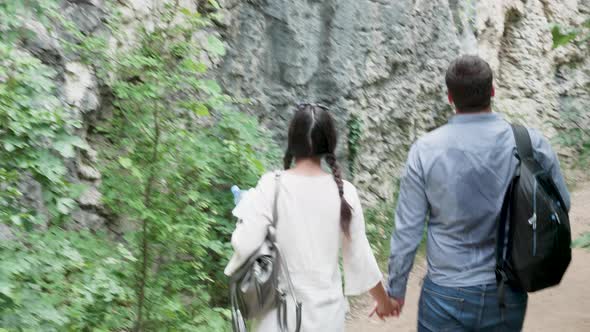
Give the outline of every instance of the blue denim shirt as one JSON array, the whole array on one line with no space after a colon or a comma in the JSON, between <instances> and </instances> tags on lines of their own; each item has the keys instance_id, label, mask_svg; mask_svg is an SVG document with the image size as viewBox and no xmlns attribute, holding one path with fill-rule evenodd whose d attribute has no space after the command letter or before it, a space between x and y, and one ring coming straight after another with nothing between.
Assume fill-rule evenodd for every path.
<instances>
[{"instance_id":1,"label":"blue denim shirt","mask_svg":"<svg viewBox=\"0 0 590 332\"><path fill-rule=\"evenodd\" d=\"M404 298L409 273L424 231L426 219L428 220L427 245L428 277L438 285L452 287L465 287L495 283L495 256L496 230L505 192L516 171L518 161L514 156L515 142L510 125L497 113L457 114L445 125L420 138L410 149L406 167L401 180L394 230L391 241L388 290L390 297ZM569 209L570 199L559 165L558 160L549 143L538 131L529 129L535 157L551 174Z\"/></svg>"}]
</instances>

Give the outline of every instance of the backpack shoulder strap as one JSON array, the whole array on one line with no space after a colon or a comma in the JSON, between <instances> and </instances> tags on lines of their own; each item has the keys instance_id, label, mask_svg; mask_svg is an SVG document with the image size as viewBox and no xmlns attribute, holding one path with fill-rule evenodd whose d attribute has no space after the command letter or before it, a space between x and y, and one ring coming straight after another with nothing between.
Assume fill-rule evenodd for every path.
<instances>
[{"instance_id":1,"label":"backpack shoulder strap","mask_svg":"<svg viewBox=\"0 0 590 332\"><path fill-rule=\"evenodd\" d=\"M275 174L275 191L273 205L273 215L272 226L276 228L277 223L278 221L278 199L280 187L280 180L282 173L281 171L277 171Z\"/></svg>"},{"instance_id":2,"label":"backpack shoulder strap","mask_svg":"<svg viewBox=\"0 0 590 332\"><path fill-rule=\"evenodd\" d=\"M533 150L530 136L527 128L521 125L511 124L512 129L514 136L516 144L518 155L521 160L524 159L533 158Z\"/></svg>"}]
</instances>

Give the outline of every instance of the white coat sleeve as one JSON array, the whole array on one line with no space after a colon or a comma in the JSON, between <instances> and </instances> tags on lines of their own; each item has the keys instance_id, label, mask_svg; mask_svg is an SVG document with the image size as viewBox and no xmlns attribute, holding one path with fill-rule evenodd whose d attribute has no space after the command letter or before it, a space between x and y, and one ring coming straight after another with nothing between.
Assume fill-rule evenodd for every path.
<instances>
[{"instance_id":1,"label":"white coat sleeve","mask_svg":"<svg viewBox=\"0 0 590 332\"><path fill-rule=\"evenodd\" d=\"M231 242L234 252L224 272L227 276L231 276L238 268L244 264L247 260L262 244L267 235L268 227L272 222L273 216L275 189L277 184L275 174L265 174L259 181L256 187L246 192L232 213L239 220L232 235Z\"/></svg>"},{"instance_id":2,"label":"white coat sleeve","mask_svg":"<svg viewBox=\"0 0 590 332\"><path fill-rule=\"evenodd\" d=\"M383 277L368 241L365 231L365 222L362 207L356 190L351 184L346 183L349 190L345 187L345 193L349 192L351 194L345 196L353 209L352 218L350 225L350 238L343 237L342 244L342 251L344 275L345 295L349 296L362 294L374 287L381 281Z\"/></svg>"}]
</instances>

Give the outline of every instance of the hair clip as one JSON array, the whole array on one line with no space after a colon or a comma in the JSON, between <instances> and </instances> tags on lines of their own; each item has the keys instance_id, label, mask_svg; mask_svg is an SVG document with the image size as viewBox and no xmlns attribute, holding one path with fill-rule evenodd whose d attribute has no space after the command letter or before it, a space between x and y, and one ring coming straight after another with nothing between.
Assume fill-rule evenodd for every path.
<instances>
[{"instance_id":1,"label":"hair clip","mask_svg":"<svg viewBox=\"0 0 590 332\"><path fill-rule=\"evenodd\" d=\"M322 109L326 111L330 110L329 109L328 107L322 104L318 103L310 103L304 102L302 103L298 103L297 105L297 109L302 109L308 106L321 108Z\"/></svg>"}]
</instances>

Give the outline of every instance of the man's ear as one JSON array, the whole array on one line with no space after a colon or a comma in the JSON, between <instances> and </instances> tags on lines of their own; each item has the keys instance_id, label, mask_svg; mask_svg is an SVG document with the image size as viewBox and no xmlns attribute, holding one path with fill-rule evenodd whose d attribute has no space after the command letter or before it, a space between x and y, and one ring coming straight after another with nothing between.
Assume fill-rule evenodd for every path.
<instances>
[{"instance_id":1,"label":"man's ear","mask_svg":"<svg viewBox=\"0 0 590 332\"><path fill-rule=\"evenodd\" d=\"M492 86L491 93L491 97L495 97L495 88L496 87Z\"/></svg>"},{"instance_id":2,"label":"man's ear","mask_svg":"<svg viewBox=\"0 0 590 332\"><path fill-rule=\"evenodd\" d=\"M449 103L452 104L454 104L454 101L452 96L450 92L450 90L447 94Z\"/></svg>"}]
</instances>

